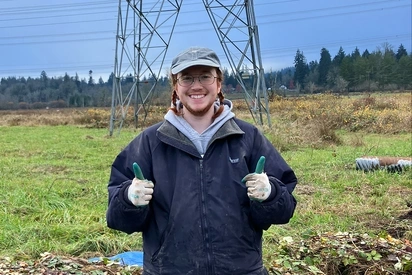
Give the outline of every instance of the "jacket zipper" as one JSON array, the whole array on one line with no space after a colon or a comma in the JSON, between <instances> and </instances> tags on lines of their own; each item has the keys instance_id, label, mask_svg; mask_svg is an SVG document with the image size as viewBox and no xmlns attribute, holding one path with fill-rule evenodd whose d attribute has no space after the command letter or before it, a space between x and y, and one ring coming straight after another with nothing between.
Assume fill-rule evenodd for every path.
<instances>
[{"instance_id":1,"label":"jacket zipper","mask_svg":"<svg viewBox=\"0 0 412 275\"><path fill-rule=\"evenodd\" d=\"M212 272L210 272L212 268L211 263L210 247L209 236L207 220L206 215L205 191L204 188L204 179L203 174L204 176L203 165L203 159L199 159L200 169L200 177L201 195L201 199L202 219L202 223L204 235L204 240L206 245L207 257L207 274L212 274Z\"/></svg>"}]
</instances>

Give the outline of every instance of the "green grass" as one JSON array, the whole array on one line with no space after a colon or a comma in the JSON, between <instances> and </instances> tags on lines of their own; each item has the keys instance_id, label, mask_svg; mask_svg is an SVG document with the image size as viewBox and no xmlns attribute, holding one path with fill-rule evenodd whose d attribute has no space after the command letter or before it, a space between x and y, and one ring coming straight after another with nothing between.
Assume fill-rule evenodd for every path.
<instances>
[{"instance_id":1,"label":"green grass","mask_svg":"<svg viewBox=\"0 0 412 275\"><path fill-rule=\"evenodd\" d=\"M138 250L142 247L140 234L127 235L123 233L110 230L106 227L105 214L107 203L107 184L111 164L117 154L139 132L124 128L119 136L109 137L107 129L94 129L72 126L49 126L29 127L17 126L13 127L0 127L1 138L0 147L0 225L0 256L27 259L38 258L42 252L86 257L100 255L110 256L128 250ZM385 171L366 173L355 170L355 159L364 155L387 156L411 156L412 148L411 134L387 135L349 133L341 131L337 134L343 141L343 145L333 145L318 149L307 147L282 152L283 156L296 172L300 182L295 191L298 203L295 215L289 224L271 227L265 234L264 249L265 261L273 257L275 244L281 237L290 236L297 240L308 230L316 233L335 232L351 232L377 234L386 231L398 238L403 238L412 226L397 218L409 211L406 201L412 202L412 168L402 173L389 173Z\"/></svg>"},{"instance_id":2,"label":"green grass","mask_svg":"<svg viewBox=\"0 0 412 275\"><path fill-rule=\"evenodd\" d=\"M107 204L107 183L111 164L117 153L137 134L132 131L123 131L120 136L109 138L106 130L81 128L73 126L44 127L0 127L2 137L0 159L0 187L3 191L0 196L0 223L2 227L0 238L1 255L34 258L43 252L52 251L58 253L79 255L86 252L114 253L127 248L141 248L140 241L107 229L105 219L105 212Z\"/></svg>"},{"instance_id":3,"label":"green grass","mask_svg":"<svg viewBox=\"0 0 412 275\"><path fill-rule=\"evenodd\" d=\"M334 146L323 149L304 148L298 151L288 151L283 154L288 163L294 168L300 182L296 190L296 195L299 202L295 217L286 227L288 231L292 230L298 232L309 228L323 232L334 231L376 232L385 229L385 220L388 228L391 220L403 214L408 210L407 201L412 201L412 194L411 169L402 173L389 173L384 170L366 173L355 170L355 159L364 155L373 156L410 156L412 151L410 134L391 136L370 134L363 137L364 146L356 147L348 145ZM352 134L341 133L342 139L349 140Z\"/></svg>"}]
</instances>

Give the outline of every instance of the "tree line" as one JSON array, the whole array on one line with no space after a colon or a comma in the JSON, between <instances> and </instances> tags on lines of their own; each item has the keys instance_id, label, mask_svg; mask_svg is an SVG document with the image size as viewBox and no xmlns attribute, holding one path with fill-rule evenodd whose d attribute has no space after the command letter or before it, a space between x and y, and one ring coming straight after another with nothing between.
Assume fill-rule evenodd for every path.
<instances>
[{"instance_id":1,"label":"tree line","mask_svg":"<svg viewBox=\"0 0 412 275\"><path fill-rule=\"evenodd\" d=\"M402 44L398 48L396 53L390 44L385 43L372 52L366 50L361 54L357 47L352 53L346 54L341 46L336 55L332 58L330 52L325 48L321 49L319 62L315 61L307 62L303 53L298 49L294 59L295 69L292 83L291 81L288 87L309 93L326 91L341 92L353 92L395 90L400 90L411 89L412 85L412 55L408 53Z\"/></svg>"},{"instance_id":2,"label":"tree line","mask_svg":"<svg viewBox=\"0 0 412 275\"><path fill-rule=\"evenodd\" d=\"M353 52L346 54L342 46L333 58L326 48L321 48L319 61L313 61L307 62L303 52L298 49L294 58L294 67L285 68L278 71L265 73L266 85L272 96L276 93L284 95L288 93L357 92L364 92L394 90L412 90L412 54L407 52L402 43L395 52L390 44L385 43L374 51L370 52L366 50L361 54L357 47ZM0 109L38 109L50 107L60 108L67 107L110 107L111 103L113 80L113 72L105 82L101 77L96 81L93 77L93 71L89 70L89 79L80 79L77 72L75 76L66 75L59 77L49 77L45 71L41 71L39 78L10 76L1 78L0 83ZM228 94L242 92L233 74L224 68L224 92ZM157 93L170 93L169 80L167 76L162 76L157 81L156 89ZM130 74L121 80L121 84L126 92L132 87L134 80ZM139 84L143 93L148 91L153 80L144 78Z\"/></svg>"}]
</instances>

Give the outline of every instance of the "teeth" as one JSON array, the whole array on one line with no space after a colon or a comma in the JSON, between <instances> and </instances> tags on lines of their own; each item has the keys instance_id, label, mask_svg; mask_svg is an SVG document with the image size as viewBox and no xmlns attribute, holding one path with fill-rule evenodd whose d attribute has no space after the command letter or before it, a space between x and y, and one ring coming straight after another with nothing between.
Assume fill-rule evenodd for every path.
<instances>
[{"instance_id":1,"label":"teeth","mask_svg":"<svg viewBox=\"0 0 412 275\"><path fill-rule=\"evenodd\" d=\"M191 95L191 98L198 99L204 97L204 95Z\"/></svg>"}]
</instances>

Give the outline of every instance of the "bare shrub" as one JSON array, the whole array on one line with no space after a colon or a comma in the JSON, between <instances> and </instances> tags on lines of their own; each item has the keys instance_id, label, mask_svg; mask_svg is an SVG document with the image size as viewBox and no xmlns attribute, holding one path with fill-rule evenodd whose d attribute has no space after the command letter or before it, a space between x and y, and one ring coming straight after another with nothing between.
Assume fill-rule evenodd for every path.
<instances>
[{"instance_id":1,"label":"bare shrub","mask_svg":"<svg viewBox=\"0 0 412 275\"><path fill-rule=\"evenodd\" d=\"M333 144L338 145L342 144L342 140L336 134L336 132L333 126L329 125L329 123L321 122L319 123L315 123L315 127L313 128L317 131L315 133L317 134L320 140L324 142Z\"/></svg>"},{"instance_id":2,"label":"bare shrub","mask_svg":"<svg viewBox=\"0 0 412 275\"><path fill-rule=\"evenodd\" d=\"M47 107L47 103L43 102L35 102L31 104L31 108L34 109L43 109Z\"/></svg>"},{"instance_id":3,"label":"bare shrub","mask_svg":"<svg viewBox=\"0 0 412 275\"><path fill-rule=\"evenodd\" d=\"M4 104L2 104L2 109L9 110L14 110L18 108L18 105L13 102L8 102Z\"/></svg>"},{"instance_id":4,"label":"bare shrub","mask_svg":"<svg viewBox=\"0 0 412 275\"><path fill-rule=\"evenodd\" d=\"M352 104L354 109L357 110L365 108L367 106L374 106L376 102L376 100L373 96L372 98L369 94L369 96L360 98L359 99L355 99Z\"/></svg>"},{"instance_id":5,"label":"bare shrub","mask_svg":"<svg viewBox=\"0 0 412 275\"><path fill-rule=\"evenodd\" d=\"M272 127L264 126L260 128L265 134L269 140L276 148L279 152L283 152L288 151L295 149L300 145L304 143L301 135L301 131L296 123L287 124L284 122L275 122L270 126Z\"/></svg>"},{"instance_id":6,"label":"bare shrub","mask_svg":"<svg viewBox=\"0 0 412 275\"><path fill-rule=\"evenodd\" d=\"M399 105L395 98L391 98L385 97L381 97L378 101L377 99L374 105L374 109L380 110L391 109L398 109L399 107Z\"/></svg>"},{"instance_id":7,"label":"bare shrub","mask_svg":"<svg viewBox=\"0 0 412 275\"><path fill-rule=\"evenodd\" d=\"M349 145L356 147L361 147L365 145L365 143L363 139L357 135L353 135L352 137L351 135L351 138L349 142Z\"/></svg>"},{"instance_id":8,"label":"bare shrub","mask_svg":"<svg viewBox=\"0 0 412 275\"><path fill-rule=\"evenodd\" d=\"M83 113L78 117L75 120L76 123L81 124L89 125L89 126L97 128L103 128L108 127L109 123L110 115L110 111L108 111L104 109L89 109L85 112L81 112Z\"/></svg>"},{"instance_id":9,"label":"bare shrub","mask_svg":"<svg viewBox=\"0 0 412 275\"><path fill-rule=\"evenodd\" d=\"M171 92L167 91L168 92L163 92L158 96L152 99L152 105L155 106L165 106L169 107L171 103Z\"/></svg>"},{"instance_id":10,"label":"bare shrub","mask_svg":"<svg viewBox=\"0 0 412 275\"><path fill-rule=\"evenodd\" d=\"M29 104L26 102L19 102L18 106L20 106L17 108L21 109L26 110L30 108Z\"/></svg>"},{"instance_id":11,"label":"bare shrub","mask_svg":"<svg viewBox=\"0 0 412 275\"><path fill-rule=\"evenodd\" d=\"M12 116L14 117L10 117L7 121L7 125L10 126L16 126L21 125L23 120L24 120L24 117L20 116Z\"/></svg>"},{"instance_id":12,"label":"bare shrub","mask_svg":"<svg viewBox=\"0 0 412 275\"><path fill-rule=\"evenodd\" d=\"M367 96L357 97L337 96L333 94L326 94L292 98L284 98L278 101L270 102L270 106L272 121L276 121L276 127L282 128L285 134L278 133L274 136L273 140L285 148L293 148L295 145L284 145L281 141L293 142L298 145L326 146L330 144L339 144L343 143L336 131L339 130L348 130L352 132L363 131L373 133L385 133L390 134L406 132L410 132L412 128L411 94L404 93L402 94L372 94ZM362 144L361 140L351 142L351 143ZM284 137L290 134L293 138ZM293 127L288 131L287 127ZM289 125L286 127L279 125Z\"/></svg>"},{"instance_id":13,"label":"bare shrub","mask_svg":"<svg viewBox=\"0 0 412 275\"><path fill-rule=\"evenodd\" d=\"M63 125L68 125L69 123L70 122L66 120L62 120L58 117L49 117L41 116L38 123L42 125L54 126Z\"/></svg>"},{"instance_id":14,"label":"bare shrub","mask_svg":"<svg viewBox=\"0 0 412 275\"><path fill-rule=\"evenodd\" d=\"M67 103L63 100L59 100L55 101L51 101L49 105L52 108L64 108L68 107Z\"/></svg>"},{"instance_id":15,"label":"bare shrub","mask_svg":"<svg viewBox=\"0 0 412 275\"><path fill-rule=\"evenodd\" d=\"M310 145L316 148L321 148L326 146L335 145L340 145L343 143L341 138L337 135L335 129L329 125L327 121L314 120L301 129L301 135L304 139L303 143L306 145Z\"/></svg>"},{"instance_id":16,"label":"bare shrub","mask_svg":"<svg viewBox=\"0 0 412 275\"><path fill-rule=\"evenodd\" d=\"M78 112L73 109L65 109L60 110L52 109L35 109L24 110L2 111L1 110L0 115L3 119L0 122L0 126L15 126L19 125L26 126L51 125L51 126L60 125L74 124L74 118L78 116Z\"/></svg>"}]
</instances>

